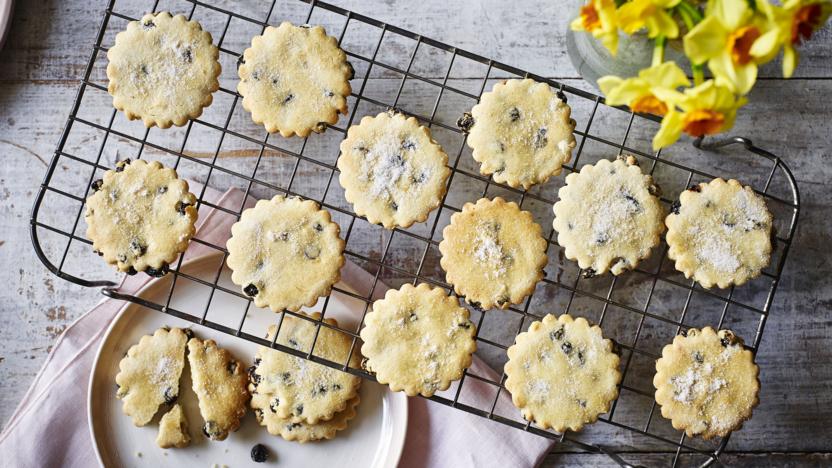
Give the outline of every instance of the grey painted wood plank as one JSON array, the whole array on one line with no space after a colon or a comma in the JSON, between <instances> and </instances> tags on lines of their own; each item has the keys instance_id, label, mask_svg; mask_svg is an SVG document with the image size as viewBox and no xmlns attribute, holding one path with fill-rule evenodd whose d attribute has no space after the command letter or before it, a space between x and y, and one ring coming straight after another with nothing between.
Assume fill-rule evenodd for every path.
<instances>
[{"instance_id":1,"label":"grey painted wood plank","mask_svg":"<svg viewBox=\"0 0 832 468\"><path fill-rule=\"evenodd\" d=\"M98 5L48 3L43 12L19 1L18 20L6 51L0 52L0 81L0 147L7 161L0 171L0 208L4 221L0 226L0 263L7 266L7 287L0 291L0 418L7 421L23 389L32 379L55 338L66 325L100 299L100 294L56 279L39 264L30 247L27 226L30 204L64 123L75 92L75 81L86 62L87 47L95 32L89 17L98 17ZM830 177L828 109L822 97L832 92L832 83L820 81L764 81L754 91L752 102L737 120L736 133L752 137L756 143L783 156L801 184L803 207L801 226L775 301L758 358L762 371L762 403L749 423L733 437L729 449L822 451L830 449L832 409L828 406L832 377L830 358L832 283L825 273L831 258L827 247L832 211L826 189ZM358 2L341 2L388 20L461 45L547 75L560 76L558 69L569 61L540 62L540 50L553 47L550 43L537 43L513 29L543 30L542 22L530 22L522 13L505 13L503 4L485 1L468 13L472 24L505 25L495 40L465 34L459 15L438 13L422 13L414 7L391 2L368 7ZM681 161L696 161L720 173L750 173L758 184L765 171L738 161L733 154L705 155L680 145L667 154ZM241 171L253 169L255 145L240 138L228 138L220 149L219 165ZM407 81L399 105L426 116L431 111L437 88L411 80ZM667 450L666 445L595 426L586 430L587 440L613 440L628 450ZM83 158L94 157L103 134L77 124L66 149ZM302 164L292 189L308 196L320 196L320 183L330 172L312 164ZM592 132L613 140L622 137L626 122L619 111L600 111L594 120ZM83 195L78 181L90 175L86 166L62 159L54 183ZM79 116L94 122L106 122L112 112L107 94L89 92ZM359 229L349 248L379 257L386 237L371 227ZM67 266L94 278L111 274L107 267L89 259L88 248L72 249ZM260 174L280 187L287 184L294 160L269 155ZM604 321L607 333L624 342L633 336L634 316L618 310ZM366 94L391 104L400 81L373 72ZM329 165L333 162L339 135L332 130L312 140L308 150ZM508 345L511 314L488 314L483 333ZM647 324L639 345L655 351L672 336L672 329L653 322ZM196 156L214 156L216 137L205 128L197 131L185 151ZM483 183L463 176L449 198L454 207L477 197ZM390 262L410 269L422 245L397 239ZM645 283L634 275L616 293L617 300L638 305L645 297ZM460 109L471 104L463 96L450 94L437 113L441 121L452 125ZM697 327L715 321L714 304L701 297L686 322ZM652 308L676 317L681 304L670 288L657 291ZM105 163L134 154L137 145L115 137L105 146ZM633 397L616 412L621 421L635 424L650 401ZM78 205L55 197L50 222L71 222ZM534 313L557 312L564 299L555 291L540 291L547 300L532 304ZM732 310L726 323L746 334L753 334L756 317ZM649 392L650 361L633 361L632 383ZM233 130L260 139L264 133L239 112L232 120ZM211 123L224 119L231 100L219 97L203 118ZM182 130L151 131L151 140L166 146L181 140ZM646 150L653 128L636 128L627 144ZM610 156L610 147L588 142L582 162ZM420 73L435 74L439 54L416 58ZM592 104L571 97L577 121L586 123ZM597 458L558 454L552 463L601 463ZM578 300L576 311L591 318L598 316L597 304ZM678 434L656 415L651 423L651 429L674 437ZM453 133L436 129L437 138L448 148L460 145ZM211 185L222 189L240 183L232 177L222 175L211 178ZM199 180L205 172L198 163L183 163L182 172ZM480 82L473 79L454 79L450 83L459 89L478 90ZM532 203L530 208L547 229L549 207ZM139 137L143 129L118 117L116 127ZM481 352L496 368L502 364L502 352L497 348ZM659 172L672 194L678 174ZM58 240L45 241L51 255L60 255L63 245ZM561 182L553 181L538 193L552 198ZM462 152L461 168L477 172L466 150ZM227 64L223 84L233 88L233 67ZM604 290L606 284L602 278L588 283L589 290ZM830 41L827 29L818 40L828 55ZM427 271L440 276L435 256L430 256ZM336 183L328 202L342 204ZM373 113L381 108L361 104L358 113ZM452 77L469 76L478 70L462 68ZM510 54L496 45L511 37ZM146 156L165 159L164 153L148 149ZM92 76L102 80L103 59ZM358 33L356 47L367 40L367 33ZM586 83L570 79L567 84L586 88ZM254 193L268 197L272 192L265 187ZM759 299L757 289L747 299ZM490 196L508 194L492 190ZM70 42L62 37L71 30ZM359 65L359 79L366 69ZM39 44L33 37L46 36Z\"/></svg>"},{"instance_id":2,"label":"grey painted wood plank","mask_svg":"<svg viewBox=\"0 0 832 468\"><path fill-rule=\"evenodd\" d=\"M527 2L520 4L495 0L483 0L476 2L447 2L442 0L408 1L385 1L339 0L332 3L447 43L545 76L579 78L566 54L565 33L581 2L577 0L565 2ZM8 38L4 57L6 66L0 72L0 79L29 80L58 80L82 75L106 2L51 2L18 2L15 14L17 19ZM827 27L802 48L802 61L796 76L827 76L832 69L832 29ZM378 29L353 23L345 34L345 49L369 52L380 34ZM230 23L224 44L228 49L239 52L245 48L253 35L259 34L258 26L236 19ZM307 19L308 6L295 0L279 0L269 22L275 24L285 19L300 23ZM380 52L379 60L405 61L414 44L389 33ZM225 0L216 3L226 8L231 7L261 21L266 17L268 2L250 0L235 2ZM221 36L227 17L200 6L194 14L217 39ZM444 70L443 53L428 47L424 48L432 58L414 70L424 74L441 77ZM153 1L117 0L114 11L135 17L151 8ZM334 34L343 28L343 17L317 8L310 22L326 25ZM191 3L180 0L161 2L160 8L183 13L190 13ZM114 18L104 44L109 45L117 30L124 26L125 21ZM761 76L780 77L780 67L776 64L763 69ZM474 67L461 62L455 71L459 77L467 77Z\"/></svg>"}]
</instances>

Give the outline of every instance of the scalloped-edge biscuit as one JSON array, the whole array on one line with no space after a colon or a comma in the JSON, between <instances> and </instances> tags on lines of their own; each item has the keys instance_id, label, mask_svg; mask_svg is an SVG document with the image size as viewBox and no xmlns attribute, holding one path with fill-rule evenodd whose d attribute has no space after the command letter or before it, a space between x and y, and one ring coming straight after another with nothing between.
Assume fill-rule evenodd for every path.
<instances>
[{"instance_id":1,"label":"scalloped-edge biscuit","mask_svg":"<svg viewBox=\"0 0 832 468\"><path fill-rule=\"evenodd\" d=\"M212 104L212 93L219 89L218 78L221 72L218 49L212 42L211 34L203 30L200 24L181 15L172 16L169 12L147 13L138 21L129 22L126 29L116 35L115 43L107 52L108 64L106 73L109 80L108 91L113 97L113 106L117 109L123 111L129 120L142 119L146 127L168 128L172 125L181 126L201 115L204 108Z\"/></svg>"},{"instance_id":2,"label":"scalloped-edge biscuit","mask_svg":"<svg viewBox=\"0 0 832 468\"><path fill-rule=\"evenodd\" d=\"M742 340L728 330L716 331L709 326L700 330L690 329L685 334L676 336L671 344L665 346L657 363L653 383L656 389L655 400L660 405L662 416L671 420L674 428L685 431L688 437L700 436L706 439L725 436L741 427L744 421L748 420L759 401L758 394L760 387L758 367L751 352L743 347Z\"/></svg>"},{"instance_id":3,"label":"scalloped-edge biscuit","mask_svg":"<svg viewBox=\"0 0 832 468\"><path fill-rule=\"evenodd\" d=\"M565 180L567 184L558 191L559 201L553 206L554 216L553 227L558 233L557 242L563 247L565 258L577 261L587 277L603 274L609 271L616 276L632 268L649 256L653 248L660 244L660 235L664 230L664 210L658 197L659 192L650 175L643 174L633 156L611 160L603 159L592 165L584 165L579 172L569 174Z\"/></svg>"},{"instance_id":4,"label":"scalloped-edge biscuit","mask_svg":"<svg viewBox=\"0 0 832 468\"><path fill-rule=\"evenodd\" d=\"M93 194L86 199L85 220L87 224L87 236L93 243L93 250L101 255L107 263L115 265L119 271L131 274L142 270L152 276L161 276L168 272L168 267L187 247L195 232L195 224L198 214L196 207L196 198L189 190L187 182L178 178L176 172L155 161L149 163L143 160L132 161L128 159L118 163L115 169L105 172L103 178L92 182Z\"/></svg>"},{"instance_id":5,"label":"scalloped-edge biscuit","mask_svg":"<svg viewBox=\"0 0 832 468\"><path fill-rule=\"evenodd\" d=\"M532 186L546 182L551 176L560 174L563 165L569 161L576 144L574 135L575 121L570 117L571 109L550 85L527 79L506 80L496 83L491 91L483 94L478 104L458 122L460 127L469 132L467 143L471 147L473 158L481 164L480 171L482 175L491 175L495 182L528 189Z\"/></svg>"},{"instance_id":6,"label":"scalloped-edge biscuit","mask_svg":"<svg viewBox=\"0 0 832 468\"><path fill-rule=\"evenodd\" d=\"M119 372L115 378L117 388L116 397L122 400L124 413L132 418L133 423L137 426L143 426L149 423L162 404L173 404L179 395L179 382L185 363L186 345L190 332L177 328L160 328L151 335L144 335L138 343L130 347L126 355L119 363Z\"/></svg>"},{"instance_id":7,"label":"scalloped-edge biscuit","mask_svg":"<svg viewBox=\"0 0 832 468\"><path fill-rule=\"evenodd\" d=\"M278 435L288 441L294 441L302 443L333 439L338 432L347 428L349 423L357 414L356 410L360 402L360 396L357 395L347 402L345 409L335 414L331 419L313 424L302 422L292 422L291 418L287 419L280 418L272 411L263 411L260 424L266 426L269 434ZM268 407L267 403L258 402L257 407ZM264 395L257 394L253 398L265 399ZM252 405L256 405L253 400Z\"/></svg>"},{"instance_id":8,"label":"scalloped-edge biscuit","mask_svg":"<svg viewBox=\"0 0 832 468\"><path fill-rule=\"evenodd\" d=\"M360 334L364 343L361 350L366 359L364 368L374 373L379 383L386 384L394 391L403 391L410 396L420 395L429 397L438 391L446 390L452 382L461 378L465 369L471 365L472 355L477 349L475 338L476 327L469 319L469 311L461 306L455 296L448 296L445 290L423 283L416 286L407 283L398 290L389 289L384 298L373 303L372 311L365 316L365 325Z\"/></svg>"},{"instance_id":9,"label":"scalloped-edge biscuit","mask_svg":"<svg viewBox=\"0 0 832 468\"><path fill-rule=\"evenodd\" d=\"M227 264L232 271L232 281L242 287L243 293L252 298L257 307L269 307L276 312L284 310L296 311L304 306L311 307L317 302L318 298L329 294L332 286L340 280L340 268L346 263L343 254L345 243L339 236L340 230L338 224L332 221L329 212L320 208L316 202L295 197L286 198L280 195L271 199L258 201L254 207L243 211L240 220L231 227L231 237L227 242L228 253Z\"/></svg>"},{"instance_id":10,"label":"scalloped-edge biscuit","mask_svg":"<svg viewBox=\"0 0 832 468\"><path fill-rule=\"evenodd\" d=\"M485 198L478 200L476 204L466 203L461 211L451 216L450 224L443 229L443 239L439 246L441 255L440 265L446 273L446 280L454 286L455 292L471 304L486 310L496 307L506 309L512 304L518 304L533 291L535 286L543 277L543 271L548 259L546 254L547 242L542 236L542 227L533 220L531 213L521 210L516 203L497 197L492 200Z\"/></svg>"},{"instance_id":11,"label":"scalloped-edge biscuit","mask_svg":"<svg viewBox=\"0 0 832 468\"><path fill-rule=\"evenodd\" d=\"M188 343L188 357L193 389L198 398L200 414L205 422L202 429L203 434L211 440L220 441L225 439L229 433L237 430L240 425L240 420L245 414L250 395L247 389L248 378L243 364L235 359L227 349L219 348L213 340L201 340L197 338L191 338Z\"/></svg>"},{"instance_id":12,"label":"scalloped-edge biscuit","mask_svg":"<svg viewBox=\"0 0 832 468\"><path fill-rule=\"evenodd\" d=\"M249 389L254 397L251 403L258 421L262 421L268 411L280 418L292 422L314 424L331 419L346 408L347 402L356 396L361 384L361 379L354 375L280 351L261 346L257 352L254 364L249 370ZM349 367L360 368L361 356L358 347L352 348L353 339L350 335L315 322L321 320L321 313L305 314L310 320L284 313L276 343L307 353L315 342L313 356L338 363L345 363L350 355ZM267 339L272 339L279 328L274 324L268 328ZM336 320L327 318L322 321L333 328L338 326Z\"/></svg>"},{"instance_id":13,"label":"scalloped-edge biscuit","mask_svg":"<svg viewBox=\"0 0 832 468\"><path fill-rule=\"evenodd\" d=\"M609 411L611 403L618 397L618 384L621 379L618 356L613 350L613 342L603 338L601 329L597 326L592 326L583 318L574 319L566 314L556 317L548 313L541 321L533 322L527 331L518 335L514 345L508 349L508 361L505 366L506 379L505 386L511 392L514 405L521 410L524 418L545 429L551 428L560 433L567 430L578 431L585 425L596 421L600 415Z\"/></svg>"},{"instance_id":14,"label":"scalloped-edge biscuit","mask_svg":"<svg viewBox=\"0 0 832 468\"><path fill-rule=\"evenodd\" d=\"M675 261L675 268L689 278L693 278L704 288L710 288L715 285L720 288L726 288L732 285L740 285L758 276L769 263L772 249L771 233L773 220L764 200L750 188L733 179L726 181L718 177L709 182L695 185L681 193L679 202L675 204L665 221L668 228L666 239L669 247L668 257Z\"/></svg>"},{"instance_id":15,"label":"scalloped-edge biscuit","mask_svg":"<svg viewBox=\"0 0 832 468\"><path fill-rule=\"evenodd\" d=\"M446 191L446 183L451 171L447 166L448 156L432 138L428 128L420 125L416 118L393 112L383 112L375 116L365 116L358 125L351 126L340 146L340 155L337 165L340 172L339 181L345 190L345 199L352 204L356 213L367 218L370 223L380 224L389 229L396 227L406 228L417 222L424 222L432 210L439 206Z\"/></svg>"},{"instance_id":16,"label":"scalloped-edge biscuit","mask_svg":"<svg viewBox=\"0 0 832 468\"><path fill-rule=\"evenodd\" d=\"M267 27L262 35L254 37L249 48L244 51L243 60L238 70L240 81L236 89L243 96L242 105L250 113L255 123L264 125L269 134L278 132L284 137L295 135L306 137L312 132L323 132L328 124L336 124L340 114L347 114L347 98L351 92L350 80L354 74L354 70L347 60L345 52L339 48L337 39L327 35L322 26L296 26L284 21L279 27Z\"/></svg>"}]
</instances>

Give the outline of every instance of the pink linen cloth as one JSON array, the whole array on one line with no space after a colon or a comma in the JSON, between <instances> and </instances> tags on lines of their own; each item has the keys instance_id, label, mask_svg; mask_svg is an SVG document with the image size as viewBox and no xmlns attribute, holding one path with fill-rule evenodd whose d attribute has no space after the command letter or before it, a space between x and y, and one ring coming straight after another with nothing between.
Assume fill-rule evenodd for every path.
<instances>
[{"instance_id":1,"label":"pink linen cloth","mask_svg":"<svg viewBox=\"0 0 832 468\"><path fill-rule=\"evenodd\" d=\"M86 405L90 374L98 348L111 322L125 305L123 301L105 299L74 321L58 339L40 371L0 435L0 466L25 468L47 466L90 467L98 464L93 448L88 425ZM405 468L472 467L524 467L537 465L551 448L552 441L418 397L409 399L409 414L406 440L399 466ZM222 211L205 206L200 208L197 238L223 246L230 235L230 227L236 219ZM495 396L494 387L469 377L464 384L459 402L479 408L490 408ZM236 212L243 200L245 194L236 188L223 193L206 187L204 200ZM342 282L367 287L374 277L349 261L342 272ZM125 276L119 288L124 293L134 293L152 279L146 275ZM496 381L501 377L476 357L469 372ZM516 415L509 395L503 392L497 402L498 415ZM187 260L216 251L198 243L192 243L185 255ZM380 283L373 295L378 297L384 294L386 288ZM452 386L443 395L452 399L457 387ZM196 184L191 184L195 192L202 188Z\"/></svg>"}]
</instances>

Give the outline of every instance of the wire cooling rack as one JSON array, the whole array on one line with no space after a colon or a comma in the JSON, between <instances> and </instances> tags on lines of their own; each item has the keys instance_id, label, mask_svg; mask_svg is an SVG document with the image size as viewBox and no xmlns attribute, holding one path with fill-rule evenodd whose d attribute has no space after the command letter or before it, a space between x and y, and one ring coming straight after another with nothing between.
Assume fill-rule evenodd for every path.
<instances>
[{"instance_id":1,"label":"wire cooling rack","mask_svg":"<svg viewBox=\"0 0 832 468\"><path fill-rule=\"evenodd\" d=\"M571 444L573 449L607 454L626 467L620 456L628 451L647 450L666 453L673 465L708 465L717 460L728 438L709 443L687 439L658 414L652 388L653 364L663 346L679 331L695 326L730 327L744 337L748 348L756 353L800 213L798 192L792 173L779 158L740 137L707 145L698 139L693 148L677 145L679 154L651 152L648 140L658 127L656 118L605 105L601 97L323 2L292 0L285 9L274 0L258 14L231 10L204 1L186 0L168 10L219 26L213 32L231 81L222 80L211 110L229 103L214 121L206 114L180 129L156 130L161 135L178 134L177 143L158 142L151 130L132 126L114 109L103 115L87 115L95 94L107 101L106 83L101 72L113 33L141 15L142 11L124 11L110 0L68 120L35 201L31 219L32 240L38 257L57 276L85 287L101 287L104 295L128 301L372 380L374 376L345 362L330 362L306 351L282 346L243 330L248 315L257 312L239 288L221 283L224 260L212 280L191 275L178 263L170 266L171 284L165 304L119 292L115 278L107 278L86 237L82 210L92 182L114 163L110 145L115 139L136 150L127 156L116 150L114 159L154 157L179 170L201 173L204 186L218 184L241 189L251 199L284 193L315 199L339 221L347 246L346 257L371 272L373 280L366 294L335 287L332 293L363 302L365 314L381 283L427 282L451 290L438 266L438 238L451 213L459 211L463 203L485 196L503 196L532 211L548 236L549 263L545 277L527 301L506 311L471 310L478 327L479 353L499 371L515 335L548 312L585 316L602 327L615 342L622 359L623 377L619 396L609 413L580 433L557 434L520 419L518 410L497 405L505 397L504 376L494 378L467 371L459 383L431 400L516 428ZM474 105L490 83L513 77L529 77L552 85L573 108L578 146L567 173L581 164L626 153L635 155L664 191L663 200L669 207L680 191L694 183L718 176L739 178L764 196L776 219L772 265L757 279L735 290L704 290L674 271L663 244L650 260L622 276L590 278L563 257L551 226L551 209L564 176L527 191L506 187L478 174L455 120ZM349 114L322 134L288 140L269 134L250 123L244 131L234 127L241 104L232 79L246 43L230 44L234 29L248 27L246 40L288 17L290 9L297 24L327 22L328 32L336 36L356 70ZM337 145L355 118L391 108L413 115L428 125L449 154L452 171L443 205L424 223L408 229L385 230L356 216L335 183ZM221 324L208 313L216 294L232 295L245 302L237 327ZM173 307L180 282L189 281L209 289L207 304L190 309ZM494 395L486 405L465 402L466 387L478 386ZM199 204L238 219L243 207L233 209L205 200L206 188L200 188ZM353 328L314 322L352 336L351 354L357 351L362 318ZM228 164L226 144L231 138L250 149ZM266 168L273 161L289 162L280 183ZM205 143L207 134L214 137L206 154L190 150L192 141ZM226 248L197 237L193 241L226 257ZM366 249L368 236L379 240L380 249ZM159 0L144 6L143 11L161 11ZM378 83L386 83L386 97L372 90ZM326 138L334 141L325 152L316 141ZM349 40L352 29L363 29L357 40ZM393 41L392 56L385 58L387 41ZM94 135L76 143L76 133ZM719 152L719 148L731 145L739 151ZM73 178L68 184L61 181L67 171ZM330 300L324 299L322 311L325 317ZM285 315L274 315L279 324Z\"/></svg>"}]
</instances>

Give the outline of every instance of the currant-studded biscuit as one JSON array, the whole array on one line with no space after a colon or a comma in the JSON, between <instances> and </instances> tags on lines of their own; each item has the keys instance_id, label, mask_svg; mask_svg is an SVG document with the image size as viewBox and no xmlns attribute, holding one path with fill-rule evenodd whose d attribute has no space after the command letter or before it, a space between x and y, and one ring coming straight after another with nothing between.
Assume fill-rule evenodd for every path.
<instances>
[{"instance_id":1,"label":"currant-studded biscuit","mask_svg":"<svg viewBox=\"0 0 832 468\"><path fill-rule=\"evenodd\" d=\"M159 425L159 432L156 439L157 445L162 448L173 448L171 447L182 448L188 446L190 441L187 422L184 412L179 404L175 404L169 411L162 416Z\"/></svg>"},{"instance_id":2,"label":"currant-studded biscuit","mask_svg":"<svg viewBox=\"0 0 832 468\"><path fill-rule=\"evenodd\" d=\"M439 206L446 191L446 184L450 171L446 166L449 157L431 137L430 131L418 123L417 119L392 112L383 112L374 117L365 116L359 124L349 128L346 139L340 145L341 154L337 164L340 171L339 181L344 188L346 200L352 203L357 214L366 217L369 222L382 225L389 229L397 226L405 228L416 222L425 221L432 210Z\"/></svg>"},{"instance_id":3,"label":"currant-studded biscuit","mask_svg":"<svg viewBox=\"0 0 832 468\"><path fill-rule=\"evenodd\" d=\"M167 12L145 14L141 20L128 23L127 29L116 35L115 43L107 52L109 63L106 70L109 81L108 91L113 97L113 104L115 108L124 112L129 120L142 119L147 127L167 128L173 125L182 126L189 120L200 116L204 108L212 104L212 93L220 88L218 78L221 72L218 48L212 44L212 36L195 21L189 21L182 15L172 16Z\"/></svg>"},{"instance_id":4,"label":"currant-studded biscuit","mask_svg":"<svg viewBox=\"0 0 832 468\"><path fill-rule=\"evenodd\" d=\"M329 420L311 424L303 422L292 422L290 417L286 419L278 417L276 413L269 411L262 411L261 415L260 424L266 426L270 434L281 436L285 440L303 443L334 438L336 433L347 428L348 422L356 416L356 410L361 398L357 395L347 402L345 409L337 413ZM252 405L264 408L268 406L265 395L255 394L252 399Z\"/></svg>"},{"instance_id":5,"label":"currant-studded biscuit","mask_svg":"<svg viewBox=\"0 0 832 468\"><path fill-rule=\"evenodd\" d=\"M546 250L547 242L542 236L542 228L534 222L531 213L521 210L517 204L498 197L491 200L482 197L476 204L466 203L461 212L455 213L443 231L443 239L439 246L442 257L440 263L446 274L447 281L453 285L457 294L465 297L466 301L485 310L495 307L506 309L512 304L518 304L533 291L536 284L543 276L543 270L547 260Z\"/></svg>"},{"instance_id":6,"label":"currant-studded biscuit","mask_svg":"<svg viewBox=\"0 0 832 468\"><path fill-rule=\"evenodd\" d=\"M509 361L505 364L506 388L511 392L513 402L521 411L525 419L532 421L544 429L552 428L561 433L567 430L578 431L585 425L596 421L599 415L608 411L612 401L619 395L617 386L621 379L619 369L619 358L613 351L612 341L603 338L601 329L597 326L592 326L583 318L574 319L568 315L554 316L549 314L540 321L533 322L527 331L518 335L515 344L508 349Z\"/></svg>"},{"instance_id":7,"label":"currant-studded biscuit","mask_svg":"<svg viewBox=\"0 0 832 468\"><path fill-rule=\"evenodd\" d=\"M472 354L476 349L475 333L477 329L469 319L468 310L460 306L457 298L449 295L442 289L421 283L416 287L407 283L398 290L389 289L384 298L373 303L372 312L367 314L361 336L364 343L361 350L366 359L365 368L375 374L379 383L388 384L393 391L403 391L411 397L419 394L428 397L449 387L451 382L459 379L472 361Z\"/></svg>"},{"instance_id":8,"label":"currant-studded biscuit","mask_svg":"<svg viewBox=\"0 0 832 468\"><path fill-rule=\"evenodd\" d=\"M724 436L742 426L743 422L750 418L754 407L758 404L759 380L759 370L750 351L743 348L742 341L729 330L715 331L708 326L701 330L691 329L684 335L676 336L671 344L664 347L661 358L657 362L653 383L657 390L655 396L663 417L670 419L674 428L685 431L688 437L701 436L705 439Z\"/></svg>"},{"instance_id":9,"label":"currant-studded biscuit","mask_svg":"<svg viewBox=\"0 0 832 468\"><path fill-rule=\"evenodd\" d=\"M204 421L202 432L211 440L224 440L230 432L235 431L239 428L240 420L245 414L250 395L247 390L247 376L244 365L234 359L228 351L218 347L213 340L201 340L193 338L188 341L188 358L192 381L192 387L198 398L200 413Z\"/></svg>"},{"instance_id":10,"label":"currant-studded biscuit","mask_svg":"<svg viewBox=\"0 0 832 468\"><path fill-rule=\"evenodd\" d=\"M587 277L611 271L615 276L633 268L643 259L648 257L652 248L659 244L661 234L664 230L664 212L651 176L642 173L631 155L625 159L610 160L600 160L596 164L583 166L579 173L568 174L565 185L559 191L559 200L554 206L553 228L558 232L557 242L563 247L566 258L577 261Z\"/></svg>"},{"instance_id":11,"label":"currant-studded biscuit","mask_svg":"<svg viewBox=\"0 0 832 468\"><path fill-rule=\"evenodd\" d=\"M491 91L482 95L479 103L459 121L460 128L469 132L467 141L472 150L473 158L481 164L480 171L483 175L492 175L495 182L527 189L533 185L543 183L552 176L560 173L563 165L569 161L576 142L573 132L576 122L570 118L571 109L549 85L529 79L515 79L497 83Z\"/></svg>"},{"instance_id":12,"label":"currant-studded biscuit","mask_svg":"<svg viewBox=\"0 0 832 468\"><path fill-rule=\"evenodd\" d=\"M355 72L334 37L327 36L323 27L296 26L284 21L279 27L267 27L263 34L252 39L252 46L244 51L243 61L238 70L240 81L237 88L243 99L243 108L250 112L255 123L264 124L267 131L271 133L279 132L284 138L295 134L306 138L312 131L322 132L327 125L337 123L339 113L345 114L347 110L347 98L351 92L349 81Z\"/></svg>"},{"instance_id":13,"label":"currant-studded biscuit","mask_svg":"<svg viewBox=\"0 0 832 468\"><path fill-rule=\"evenodd\" d=\"M250 381L249 388L253 396L252 406L259 421L265 421L265 414L270 412L280 419L295 423L315 424L332 419L335 414L344 410L350 400L356 396L362 380L353 375L279 351L261 346L255 360L255 364L249 371ZM316 329L320 326L313 352L314 356L338 363L345 363L350 353L352 338L344 333L305 319L284 314L276 343L309 353L315 339ZM353 368L360 367L361 357L355 348L349 364ZM268 331L267 339L272 339L278 328L272 324ZM319 312L308 316L318 322L322 316ZM332 319L325 319L326 324L337 327L337 322Z\"/></svg>"},{"instance_id":14,"label":"currant-studded biscuit","mask_svg":"<svg viewBox=\"0 0 832 468\"><path fill-rule=\"evenodd\" d=\"M183 329L174 328L170 330L163 328L155 331L153 335L143 336L137 344L132 346L119 364L120 370L115 379L118 388L116 396L123 401L123 410L126 415L130 416L136 426L142 426L150 422L161 404L171 404L177 399L179 392L179 381L184 365L186 346L188 335Z\"/></svg>"},{"instance_id":15,"label":"currant-studded biscuit","mask_svg":"<svg viewBox=\"0 0 832 468\"><path fill-rule=\"evenodd\" d=\"M151 276L161 276L168 272L168 267L186 248L195 231L195 222L197 218L196 197L189 192L187 182L177 178L176 172L155 161L149 163L143 160L125 160L118 163L115 170L107 171L102 178L92 183L93 194L86 199L85 220L88 226L86 235L93 243L93 249L109 263L117 266L118 270L132 274L138 271L144 271Z\"/></svg>"},{"instance_id":16,"label":"currant-studded biscuit","mask_svg":"<svg viewBox=\"0 0 832 468\"><path fill-rule=\"evenodd\" d=\"M681 193L679 202L665 220L668 230L666 237L669 246L668 257L675 261L675 268L689 278L693 277L704 289L715 285L720 288L743 284L750 279L757 277L769 263L772 247L771 239L772 219L764 200L749 187L744 187L737 181L717 178L708 183L701 183Z\"/></svg>"},{"instance_id":17,"label":"currant-studded biscuit","mask_svg":"<svg viewBox=\"0 0 832 468\"><path fill-rule=\"evenodd\" d=\"M339 236L340 227L332 221L328 212L319 208L316 202L290 197L276 196L270 200L261 200L252 208L244 211L239 221L232 226L232 235L226 244L229 252L227 263L232 272L232 282L241 286L244 293L253 298L256 307L270 307L275 313L285 309L296 311L305 306L313 306L319 297L328 295L332 287L340 278L340 269L345 261L343 254L345 243Z\"/></svg>"}]
</instances>

